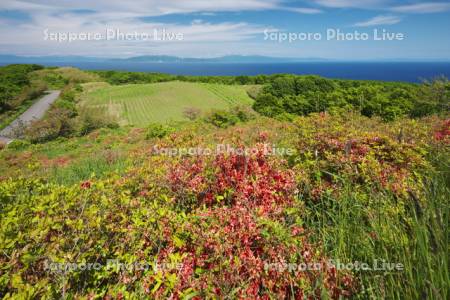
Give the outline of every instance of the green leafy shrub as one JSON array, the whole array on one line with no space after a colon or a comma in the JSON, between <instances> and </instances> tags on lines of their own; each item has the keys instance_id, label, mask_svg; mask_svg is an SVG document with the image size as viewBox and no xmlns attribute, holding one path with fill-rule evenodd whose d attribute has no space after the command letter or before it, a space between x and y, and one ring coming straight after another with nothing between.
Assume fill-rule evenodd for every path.
<instances>
[{"instance_id":1,"label":"green leafy shrub","mask_svg":"<svg viewBox=\"0 0 450 300\"><path fill-rule=\"evenodd\" d=\"M54 139L58 137L60 133L61 128L61 124L60 119L55 118L51 119L48 119L36 121L32 123L26 131L25 135L28 140L33 143L41 143L49 141Z\"/></svg>"},{"instance_id":2,"label":"green leafy shrub","mask_svg":"<svg viewBox=\"0 0 450 300\"><path fill-rule=\"evenodd\" d=\"M54 107L46 115L44 119L35 121L30 124L26 129L24 134L27 139L33 143L42 143L50 141L59 137L66 137L70 136L75 133L75 124L72 118L73 111L62 108L58 108Z\"/></svg>"},{"instance_id":3,"label":"green leafy shrub","mask_svg":"<svg viewBox=\"0 0 450 300\"><path fill-rule=\"evenodd\" d=\"M249 97L255 100L261 92L262 90L262 86L258 85L253 85L255 86L250 86L247 90L247 95L248 93Z\"/></svg>"},{"instance_id":4,"label":"green leafy shrub","mask_svg":"<svg viewBox=\"0 0 450 300\"><path fill-rule=\"evenodd\" d=\"M208 123L212 124L217 127L222 128L226 128L230 126L232 126L236 124L240 121L238 117L233 113L229 111L225 110L216 110L211 112L206 116L205 121Z\"/></svg>"},{"instance_id":5,"label":"green leafy shrub","mask_svg":"<svg viewBox=\"0 0 450 300\"><path fill-rule=\"evenodd\" d=\"M17 107L29 97L34 98L41 93L45 84L41 83L35 85L33 81L30 80L30 74L34 71L42 69L44 67L37 65L26 65L28 64L18 65L17 64L0 67L0 113Z\"/></svg>"},{"instance_id":6,"label":"green leafy shrub","mask_svg":"<svg viewBox=\"0 0 450 300\"><path fill-rule=\"evenodd\" d=\"M256 118L257 117L257 113L254 110L247 106L241 105L237 106L236 106L230 109L230 112L236 116L241 122L247 122Z\"/></svg>"},{"instance_id":7,"label":"green leafy shrub","mask_svg":"<svg viewBox=\"0 0 450 300\"><path fill-rule=\"evenodd\" d=\"M17 140L14 140L7 145L7 148L15 150L22 150L28 147L31 144L28 141L16 139Z\"/></svg>"},{"instance_id":8,"label":"green leafy shrub","mask_svg":"<svg viewBox=\"0 0 450 300\"><path fill-rule=\"evenodd\" d=\"M147 128L146 133L146 139L159 138L163 138L176 130L172 127L168 125L155 123L151 123Z\"/></svg>"},{"instance_id":9,"label":"green leafy shrub","mask_svg":"<svg viewBox=\"0 0 450 300\"><path fill-rule=\"evenodd\" d=\"M52 106L59 109L63 109L68 112L69 112L70 118L76 117L78 115L78 111L76 103L76 91L74 87L72 86L66 86L63 91L62 91L60 96L55 102Z\"/></svg>"},{"instance_id":10,"label":"green leafy shrub","mask_svg":"<svg viewBox=\"0 0 450 300\"><path fill-rule=\"evenodd\" d=\"M81 108L79 111L79 115L76 120L77 133L82 136L87 134L97 129L102 128L118 128L119 126L115 118L103 110L95 109L91 109Z\"/></svg>"},{"instance_id":11,"label":"green leafy shrub","mask_svg":"<svg viewBox=\"0 0 450 300\"><path fill-rule=\"evenodd\" d=\"M52 72L46 72L45 76L44 74L44 79L52 89L58 89L62 88L69 83L69 80L65 78L59 74Z\"/></svg>"},{"instance_id":12,"label":"green leafy shrub","mask_svg":"<svg viewBox=\"0 0 450 300\"><path fill-rule=\"evenodd\" d=\"M54 106L55 108L64 110L68 112L70 112L70 117L72 118L77 116L78 114L77 107L75 103L70 101L64 100L60 100L56 102L55 101Z\"/></svg>"}]
</instances>

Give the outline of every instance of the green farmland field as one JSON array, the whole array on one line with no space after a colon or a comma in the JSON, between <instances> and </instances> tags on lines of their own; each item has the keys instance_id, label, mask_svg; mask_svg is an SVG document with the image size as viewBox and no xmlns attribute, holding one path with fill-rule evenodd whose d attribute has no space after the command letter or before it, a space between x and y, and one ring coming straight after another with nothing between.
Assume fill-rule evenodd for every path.
<instances>
[{"instance_id":1,"label":"green farmland field","mask_svg":"<svg viewBox=\"0 0 450 300\"><path fill-rule=\"evenodd\" d=\"M130 124L138 126L145 126L152 122L166 122L171 120L176 121L184 120L183 111L187 108L197 108L204 112L214 109L226 109L238 105L251 105L253 101L247 94L247 90L250 86L231 86L216 84L177 82L163 82L165 83L145 84L138 84L119 86L100 85L96 87L90 86L85 87L85 93L83 94L81 104L89 109L97 109L106 110L112 115L119 119L121 124Z\"/></svg>"}]
</instances>

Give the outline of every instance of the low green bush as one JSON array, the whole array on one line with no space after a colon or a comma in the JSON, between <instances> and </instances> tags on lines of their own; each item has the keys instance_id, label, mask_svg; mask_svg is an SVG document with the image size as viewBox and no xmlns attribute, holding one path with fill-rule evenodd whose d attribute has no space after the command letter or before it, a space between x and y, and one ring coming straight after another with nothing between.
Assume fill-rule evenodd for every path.
<instances>
[{"instance_id":1,"label":"low green bush","mask_svg":"<svg viewBox=\"0 0 450 300\"><path fill-rule=\"evenodd\" d=\"M235 106L228 110L214 110L208 113L204 119L205 122L213 125L220 128L226 128L235 125L240 122L245 122L249 121L253 119L257 116L257 113L248 107L242 106Z\"/></svg>"},{"instance_id":2,"label":"low green bush","mask_svg":"<svg viewBox=\"0 0 450 300\"><path fill-rule=\"evenodd\" d=\"M119 126L114 117L109 115L103 111L97 110L84 109L79 112L79 115L76 121L77 132L79 136L85 135L97 129L106 127L109 128L116 128Z\"/></svg>"},{"instance_id":3,"label":"low green bush","mask_svg":"<svg viewBox=\"0 0 450 300\"><path fill-rule=\"evenodd\" d=\"M33 143L42 143L47 142L54 139L58 137L60 132L61 126L61 122L57 119L44 119L46 120L41 120L33 122L27 130L26 129L25 135L28 140Z\"/></svg>"},{"instance_id":4,"label":"low green bush","mask_svg":"<svg viewBox=\"0 0 450 300\"><path fill-rule=\"evenodd\" d=\"M236 115L229 111L225 110L216 110L211 112L210 112L205 119L206 122L212 124L217 127L222 128L228 128L226 127L232 126L238 123L239 119Z\"/></svg>"},{"instance_id":5,"label":"low green bush","mask_svg":"<svg viewBox=\"0 0 450 300\"><path fill-rule=\"evenodd\" d=\"M163 138L171 133L175 131L176 130L172 127L168 125L155 123L151 123L147 128L146 135L146 139L159 138Z\"/></svg>"},{"instance_id":6,"label":"low green bush","mask_svg":"<svg viewBox=\"0 0 450 300\"><path fill-rule=\"evenodd\" d=\"M30 142L24 140L20 140L16 139L18 140L14 140L10 143L7 146L8 149L18 150L22 150L30 146Z\"/></svg>"},{"instance_id":7,"label":"low green bush","mask_svg":"<svg viewBox=\"0 0 450 300\"><path fill-rule=\"evenodd\" d=\"M246 122L256 118L257 117L257 113L251 108L247 106L242 105L238 105L230 109L230 112L234 114L241 122Z\"/></svg>"},{"instance_id":8,"label":"low green bush","mask_svg":"<svg viewBox=\"0 0 450 300\"><path fill-rule=\"evenodd\" d=\"M26 139L33 143L42 143L50 141L55 139L59 137L66 137L71 136L75 132L75 128L74 121L71 117L72 111L61 108L54 108L49 111L44 119L35 121L30 124L25 130L25 134Z\"/></svg>"}]
</instances>

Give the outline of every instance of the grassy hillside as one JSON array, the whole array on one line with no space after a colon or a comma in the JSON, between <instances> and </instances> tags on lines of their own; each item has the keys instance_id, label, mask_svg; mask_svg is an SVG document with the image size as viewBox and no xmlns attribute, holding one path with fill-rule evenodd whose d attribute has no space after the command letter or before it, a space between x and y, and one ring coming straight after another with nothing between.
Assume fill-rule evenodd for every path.
<instances>
[{"instance_id":1,"label":"grassy hillside","mask_svg":"<svg viewBox=\"0 0 450 300\"><path fill-rule=\"evenodd\" d=\"M251 105L253 101L247 94L245 86L231 86L215 84L180 82L163 82L165 83L145 84L138 84L118 86L106 86L102 83L98 89L92 89L92 84L86 86L86 91L81 97L82 100L80 104L91 109L106 110L112 115L119 119L120 123L125 124L130 124L138 126L145 126L153 122L166 122L170 120L178 121L184 120L183 111L187 108L197 108L204 112L214 109L226 109L238 105Z\"/></svg>"}]
</instances>

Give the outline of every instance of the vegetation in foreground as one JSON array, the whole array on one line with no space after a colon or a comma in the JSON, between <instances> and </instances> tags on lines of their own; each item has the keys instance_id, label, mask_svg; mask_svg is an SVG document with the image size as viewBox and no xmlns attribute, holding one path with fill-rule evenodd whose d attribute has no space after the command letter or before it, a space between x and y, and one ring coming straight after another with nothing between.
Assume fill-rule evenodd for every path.
<instances>
[{"instance_id":1,"label":"vegetation in foreground","mask_svg":"<svg viewBox=\"0 0 450 300\"><path fill-rule=\"evenodd\" d=\"M223 129L200 121L169 129L152 126L149 131L130 128L102 129L82 138L61 139L47 144L23 145L21 149L6 149L1 152L3 176L0 186L1 214L1 264L0 293L7 298L167 298L194 299L207 298L336 298L340 297L414 299L423 298L448 299L448 270L449 122L438 118L415 120L404 119L388 124L356 115L317 114L285 122L261 117ZM346 270L331 266L318 270L291 270L283 264L324 263L331 259L345 263L361 262L372 266L375 259L403 265L403 270ZM168 157L154 149L199 147L215 149L216 144L228 144L233 147L259 149L248 156L232 153L204 156L185 155ZM260 150L265 143L295 150L288 156L266 155ZM99 269L72 268L60 270L50 263L99 263ZM149 268L106 266L112 258L124 264L149 263Z\"/></svg>"},{"instance_id":2,"label":"vegetation in foreground","mask_svg":"<svg viewBox=\"0 0 450 300\"><path fill-rule=\"evenodd\" d=\"M64 90L44 119L36 122L22 134L28 140L17 140L0 151L0 294L3 298L138 299L194 299L217 298L266 299L340 298L371 299L447 299L449 295L448 232L450 175L449 170L450 122L448 118L449 83L443 79L420 85L392 83L329 80L313 76L193 77L121 72L84 72L71 68L34 70L25 76L44 80L47 86ZM210 105L206 99L182 111L185 121L150 124L144 128L117 125L118 115L85 108L82 104L109 105L109 93L117 93L116 101L126 98L145 107L149 103L137 100L143 95L151 101L181 86L186 87L190 95L214 95L218 104L233 101L244 105L204 113L199 109ZM178 93L172 99L178 108L164 114L164 119L180 116L183 100ZM228 145L228 151L216 153L217 145ZM164 113L165 103L160 101L154 109ZM252 110L244 89L254 101L253 108L265 117ZM198 149L210 149L208 156ZM129 116L137 118L139 109Z\"/></svg>"}]
</instances>

